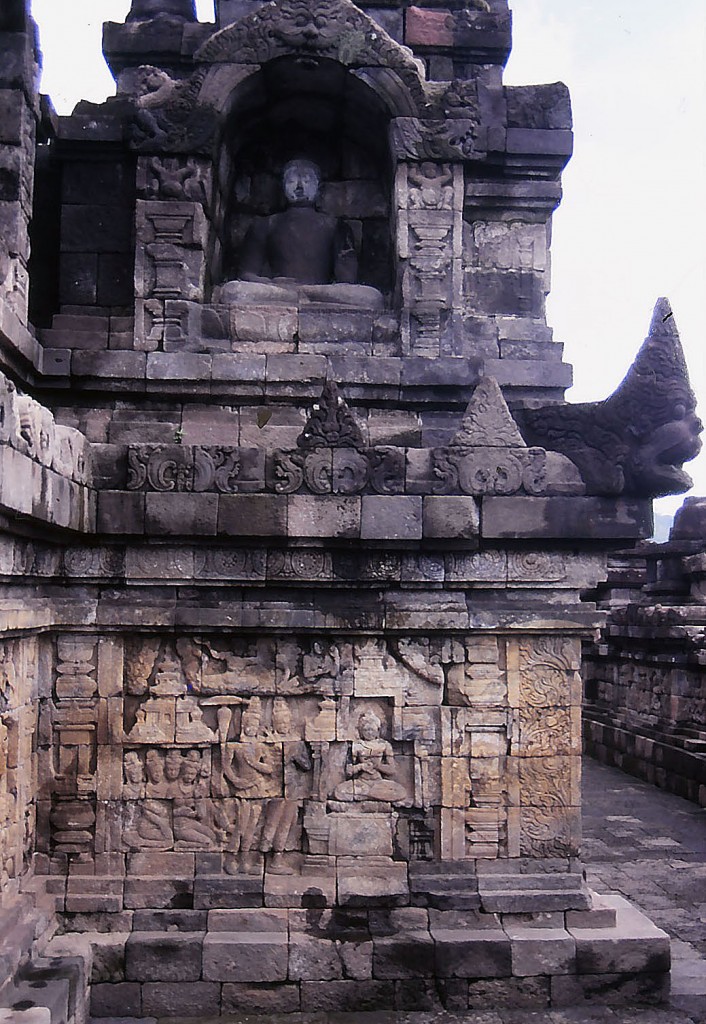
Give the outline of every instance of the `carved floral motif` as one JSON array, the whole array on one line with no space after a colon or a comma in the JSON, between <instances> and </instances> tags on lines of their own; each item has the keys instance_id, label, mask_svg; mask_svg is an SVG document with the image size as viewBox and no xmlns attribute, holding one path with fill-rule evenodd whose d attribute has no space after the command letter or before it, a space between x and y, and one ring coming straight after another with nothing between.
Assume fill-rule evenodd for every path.
<instances>
[{"instance_id":1,"label":"carved floral motif","mask_svg":"<svg viewBox=\"0 0 706 1024\"><path fill-rule=\"evenodd\" d=\"M571 704L570 678L578 667L579 661L574 640L555 636L522 640L520 644L520 694L523 705L531 707L546 707Z\"/></svg>"},{"instance_id":2,"label":"carved floral motif","mask_svg":"<svg viewBox=\"0 0 706 1024\"><path fill-rule=\"evenodd\" d=\"M527 807L522 809L520 829L520 855L531 857L559 857L574 856L578 853L577 843L572 834L572 823L569 817L555 808Z\"/></svg>"}]
</instances>

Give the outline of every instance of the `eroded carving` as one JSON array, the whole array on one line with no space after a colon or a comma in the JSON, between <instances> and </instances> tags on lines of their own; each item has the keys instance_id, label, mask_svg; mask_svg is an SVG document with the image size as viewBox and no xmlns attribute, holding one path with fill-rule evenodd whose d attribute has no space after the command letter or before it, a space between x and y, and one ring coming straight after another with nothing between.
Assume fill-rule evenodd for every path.
<instances>
[{"instance_id":1,"label":"eroded carving","mask_svg":"<svg viewBox=\"0 0 706 1024\"><path fill-rule=\"evenodd\" d=\"M198 94L205 76L204 69L195 72L188 78L178 82L161 69L146 65L139 68L134 99L135 111L130 136L131 145L139 151L174 153L209 153L215 129L214 109L198 104Z\"/></svg>"},{"instance_id":2,"label":"eroded carving","mask_svg":"<svg viewBox=\"0 0 706 1024\"><path fill-rule=\"evenodd\" d=\"M299 447L306 449L321 447L342 447L361 448L364 444L363 436L357 422L334 381L326 380L320 399L314 405L301 435L297 440Z\"/></svg>"},{"instance_id":3,"label":"eroded carving","mask_svg":"<svg viewBox=\"0 0 706 1024\"><path fill-rule=\"evenodd\" d=\"M567 455L579 468L588 493L612 495L620 494L648 497L687 491L693 484L682 466L700 452L702 425L695 412L696 400L690 384L686 364L671 310L666 299L660 299L655 308L649 334L621 385L610 397L601 402L572 405L556 405L518 411L516 415L528 444L537 444Z\"/></svg>"}]
</instances>

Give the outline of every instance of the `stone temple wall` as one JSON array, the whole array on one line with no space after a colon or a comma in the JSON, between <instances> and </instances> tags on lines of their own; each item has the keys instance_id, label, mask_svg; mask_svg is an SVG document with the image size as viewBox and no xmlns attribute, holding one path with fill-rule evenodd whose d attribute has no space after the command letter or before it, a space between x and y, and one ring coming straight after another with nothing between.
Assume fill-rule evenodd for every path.
<instances>
[{"instance_id":1,"label":"stone temple wall","mask_svg":"<svg viewBox=\"0 0 706 1024\"><path fill-rule=\"evenodd\" d=\"M589 892L580 860L581 647L605 620L596 600L611 554L650 536L652 497L689 488L682 464L698 452L700 424L670 306L659 300L646 339L622 385L602 403L568 406L562 396L572 377L545 319L551 223L572 141L565 86L503 87L511 22L506 0L446 8L358 7L348 0L220 3L216 25L199 24L190 0L134 0L125 24L107 24L103 41L118 95L60 118L37 95L34 27L22 2L2 8L2 206L0 317L0 580L3 893L0 905L0 1005L34 1005L49 983L64 992L66 1021L96 1016L479 1006L491 998L541 1007L591 998L658 1001L668 981L669 939L624 902Z\"/></svg>"},{"instance_id":2,"label":"stone temple wall","mask_svg":"<svg viewBox=\"0 0 706 1024\"><path fill-rule=\"evenodd\" d=\"M584 735L587 751L603 762L614 765L706 807L706 685L703 648L704 600L703 596L704 548L703 498L688 498L677 514L668 543L643 545L614 563L600 600L609 613L598 643L588 646L584 663L585 696Z\"/></svg>"}]
</instances>

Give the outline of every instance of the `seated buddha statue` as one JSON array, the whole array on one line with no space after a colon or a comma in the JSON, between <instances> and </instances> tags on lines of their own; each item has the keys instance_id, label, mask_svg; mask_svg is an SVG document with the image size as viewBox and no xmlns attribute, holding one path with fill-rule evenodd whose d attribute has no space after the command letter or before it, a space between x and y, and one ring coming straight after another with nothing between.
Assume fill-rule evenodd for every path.
<instances>
[{"instance_id":1,"label":"seated buddha statue","mask_svg":"<svg viewBox=\"0 0 706 1024\"><path fill-rule=\"evenodd\" d=\"M214 302L229 304L265 304L275 302L295 305L304 302L330 303L374 309L382 309L383 297L376 288L356 283L358 269L356 252L350 230L338 219L320 211L315 206L320 187L321 175L318 166L309 159L293 159L284 166L282 184L287 206L286 210L255 220L245 236L240 257L240 277L226 282L214 291Z\"/></svg>"}]
</instances>

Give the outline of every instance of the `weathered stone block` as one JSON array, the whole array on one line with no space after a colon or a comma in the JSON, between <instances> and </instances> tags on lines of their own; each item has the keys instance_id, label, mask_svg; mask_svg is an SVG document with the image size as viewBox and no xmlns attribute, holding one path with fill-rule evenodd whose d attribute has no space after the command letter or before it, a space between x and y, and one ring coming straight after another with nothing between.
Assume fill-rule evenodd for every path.
<instances>
[{"instance_id":1,"label":"weathered stone block","mask_svg":"<svg viewBox=\"0 0 706 1024\"><path fill-rule=\"evenodd\" d=\"M141 380L145 377L146 356L144 352L111 351L95 352L77 350L73 352L71 359L71 371L75 376L93 378L104 378L121 382L127 379Z\"/></svg>"},{"instance_id":2,"label":"weathered stone block","mask_svg":"<svg viewBox=\"0 0 706 1024\"><path fill-rule=\"evenodd\" d=\"M142 986L137 982L123 982L115 984L104 983L92 984L90 992L90 1006L91 1014L96 1017L142 1017L141 992Z\"/></svg>"},{"instance_id":3,"label":"weathered stone block","mask_svg":"<svg viewBox=\"0 0 706 1024\"><path fill-rule=\"evenodd\" d=\"M374 937L373 944L373 976L377 979L408 979L433 976L434 972L434 941L429 933L419 931L390 936Z\"/></svg>"},{"instance_id":4,"label":"weathered stone block","mask_svg":"<svg viewBox=\"0 0 706 1024\"><path fill-rule=\"evenodd\" d=\"M124 906L131 909L189 907L192 900L192 882L187 879L160 878L156 876L144 878L126 877L124 891Z\"/></svg>"},{"instance_id":5,"label":"weathered stone block","mask_svg":"<svg viewBox=\"0 0 706 1024\"><path fill-rule=\"evenodd\" d=\"M289 966L288 970L290 981L316 981L339 980L344 977L342 962L339 952L339 944L332 939L315 937L302 933L292 933L289 944Z\"/></svg>"},{"instance_id":6,"label":"weathered stone block","mask_svg":"<svg viewBox=\"0 0 706 1024\"><path fill-rule=\"evenodd\" d=\"M290 537L313 538L323 537L352 538L360 536L361 499L357 497L291 495L288 499L288 533Z\"/></svg>"},{"instance_id":7,"label":"weathered stone block","mask_svg":"<svg viewBox=\"0 0 706 1024\"><path fill-rule=\"evenodd\" d=\"M106 253L129 252L132 245L132 220L128 206L77 205L65 205L62 210L62 251L80 253Z\"/></svg>"},{"instance_id":8,"label":"weathered stone block","mask_svg":"<svg viewBox=\"0 0 706 1024\"><path fill-rule=\"evenodd\" d=\"M437 928L432 926L431 932L435 945L435 972L438 977L447 978L468 978L509 977L512 973L512 964L510 940L506 934L500 930L489 929Z\"/></svg>"},{"instance_id":9,"label":"weathered stone block","mask_svg":"<svg viewBox=\"0 0 706 1024\"><path fill-rule=\"evenodd\" d=\"M392 856L393 850L392 833L388 816L369 814L352 814L337 813L330 824L329 846L332 855L382 856Z\"/></svg>"},{"instance_id":10,"label":"weathered stone block","mask_svg":"<svg viewBox=\"0 0 706 1024\"><path fill-rule=\"evenodd\" d=\"M125 961L125 945L129 933L113 933L101 934L97 933L90 935L90 940L92 955L92 967L91 980L92 984L107 982L116 983L124 981Z\"/></svg>"},{"instance_id":11,"label":"weathered stone block","mask_svg":"<svg viewBox=\"0 0 706 1024\"><path fill-rule=\"evenodd\" d=\"M323 981L319 982L303 981L301 985L301 1004L303 1012L337 1012L358 1013L375 1010L393 1009L394 1001L394 987L391 981L344 981Z\"/></svg>"},{"instance_id":12,"label":"weathered stone block","mask_svg":"<svg viewBox=\"0 0 706 1024\"><path fill-rule=\"evenodd\" d=\"M334 875L282 875L266 872L264 884L264 902L267 907L280 908L290 907L294 909L309 906L313 895L324 901L326 906L330 906L335 902L336 882Z\"/></svg>"},{"instance_id":13,"label":"weathered stone block","mask_svg":"<svg viewBox=\"0 0 706 1024\"><path fill-rule=\"evenodd\" d=\"M367 540L420 540L422 535L422 499L417 496L402 496L364 495L362 499L361 524L361 538Z\"/></svg>"},{"instance_id":14,"label":"weathered stone block","mask_svg":"<svg viewBox=\"0 0 706 1024\"><path fill-rule=\"evenodd\" d=\"M342 905L351 907L372 906L402 906L409 903L406 865L382 859L374 861L371 857L363 859L339 857L337 865L337 880L338 902Z\"/></svg>"},{"instance_id":15,"label":"weathered stone block","mask_svg":"<svg viewBox=\"0 0 706 1024\"><path fill-rule=\"evenodd\" d=\"M201 933L178 933L132 932L127 941L125 949L126 965L126 978L130 981L148 981L179 982L198 981L201 976L201 966L202 946L204 939Z\"/></svg>"},{"instance_id":16,"label":"weathered stone block","mask_svg":"<svg viewBox=\"0 0 706 1024\"><path fill-rule=\"evenodd\" d=\"M258 876L222 876L198 876L194 879L193 888L193 900L195 908L201 908L209 910L213 908L233 908L260 907L263 903L263 879Z\"/></svg>"},{"instance_id":17,"label":"weathered stone block","mask_svg":"<svg viewBox=\"0 0 706 1024\"><path fill-rule=\"evenodd\" d=\"M668 972L650 973L554 975L550 979L552 1007L572 1007L582 1003L588 1003L593 1005L630 1006L649 1004L658 1005L667 1002L669 997L670 985Z\"/></svg>"},{"instance_id":18,"label":"weathered stone block","mask_svg":"<svg viewBox=\"0 0 706 1024\"><path fill-rule=\"evenodd\" d=\"M298 308L279 305L263 306L231 307L230 312L230 320L235 349L238 343L249 346L257 344L261 352L274 353L295 352L295 344L299 323Z\"/></svg>"},{"instance_id":19,"label":"weathered stone block","mask_svg":"<svg viewBox=\"0 0 706 1024\"><path fill-rule=\"evenodd\" d=\"M142 987L142 1015L158 1017L191 1017L218 1016L220 1009L220 984L213 982L190 981L172 982L147 982Z\"/></svg>"},{"instance_id":20,"label":"weathered stone block","mask_svg":"<svg viewBox=\"0 0 706 1024\"><path fill-rule=\"evenodd\" d=\"M564 929L550 928L524 928L518 925L504 923L504 928L511 940L512 966L512 974L519 977L542 975L565 974L574 972L576 961L575 955L576 949L575 940Z\"/></svg>"},{"instance_id":21,"label":"weathered stone block","mask_svg":"<svg viewBox=\"0 0 706 1024\"><path fill-rule=\"evenodd\" d=\"M281 933L286 936L288 929L288 916L286 910L268 909L251 910L239 909L218 909L208 912L208 932L247 933Z\"/></svg>"},{"instance_id":22,"label":"weathered stone block","mask_svg":"<svg viewBox=\"0 0 706 1024\"><path fill-rule=\"evenodd\" d=\"M576 968L579 974L656 974L669 971L671 958L669 936L655 925L643 914L621 897L615 896L605 896L604 901L616 910L617 920L615 929L569 928L569 934L576 940Z\"/></svg>"},{"instance_id":23,"label":"weathered stone block","mask_svg":"<svg viewBox=\"0 0 706 1024\"><path fill-rule=\"evenodd\" d=\"M167 909L163 910L143 909L134 910L132 917L133 929L140 932L149 931L181 931L194 932L207 930L208 916L206 910L177 910Z\"/></svg>"},{"instance_id":24,"label":"weathered stone block","mask_svg":"<svg viewBox=\"0 0 706 1024\"><path fill-rule=\"evenodd\" d=\"M28 115L27 102L22 91L9 89L0 89L0 144L20 145L22 141L22 130Z\"/></svg>"},{"instance_id":25,"label":"weathered stone block","mask_svg":"<svg viewBox=\"0 0 706 1024\"><path fill-rule=\"evenodd\" d=\"M287 498L283 495L220 495L218 505L218 533L230 536L285 536L287 532Z\"/></svg>"},{"instance_id":26,"label":"weathered stone block","mask_svg":"<svg viewBox=\"0 0 706 1024\"><path fill-rule=\"evenodd\" d=\"M200 535L215 536L217 525L219 496L215 494L161 493L148 493L146 497L145 520L145 533L156 535Z\"/></svg>"},{"instance_id":27,"label":"weathered stone block","mask_svg":"<svg viewBox=\"0 0 706 1024\"><path fill-rule=\"evenodd\" d=\"M550 979L546 977L532 977L530 978L514 978L470 980L468 990L468 1006L470 1010L483 1011L492 1006L495 1010L507 1008L514 1010L541 1010L550 1006Z\"/></svg>"},{"instance_id":28,"label":"weathered stone block","mask_svg":"<svg viewBox=\"0 0 706 1024\"><path fill-rule=\"evenodd\" d=\"M285 1014L299 1011L301 1004L299 986L294 984L268 984L224 983L222 987L222 1014L240 1013L263 1014Z\"/></svg>"},{"instance_id":29,"label":"weathered stone block","mask_svg":"<svg viewBox=\"0 0 706 1024\"><path fill-rule=\"evenodd\" d=\"M360 311L347 311L344 316L334 314L325 308L304 308L299 311L299 341L305 344L321 342L340 344L352 344L370 346L372 337L372 329L375 313Z\"/></svg>"},{"instance_id":30,"label":"weathered stone block","mask_svg":"<svg viewBox=\"0 0 706 1024\"><path fill-rule=\"evenodd\" d=\"M488 538L511 538L515 537L557 539L583 538L588 539L637 539L649 536L652 530L651 512L646 502L592 497L498 497L482 498L482 534Z\"/></svg>"},{"instance_id":31,"label":"weathered stone block","mask_svg":"<svg viewBox=\"0 0 706 1024\"><path fill-rule=\"evenodd\" d=\"M211 363L212 357L208 354L203 354L191 352L150 352L147 357L146 370L147 379L176 382L209 380L211 376Z\"/></svg>"},{"instance_id":32,"label":"weathered stone block","mask_svg":"<svg viewBox=\"0 0 706 1024\"><path fill-rule=\"evenodd\" d=\"M472 496L437 496L425 495L423 499L423 533L424 537L472 540L478 537L480 530L480 520L477 502Z\"/></svg>"},{"instance_id":33,"label":"weathered stone block","mask_svg":"<svg viewBox=\"0 0 706 1024\"><path fill-rule=\"evenodd\" d=\"M254 932L237 935L217 932L207 934L203 942L203 976L205 980L231 982L266 982L285 981L287 977L287 935L281 932Z\"/></svg>"}]
</instances>

